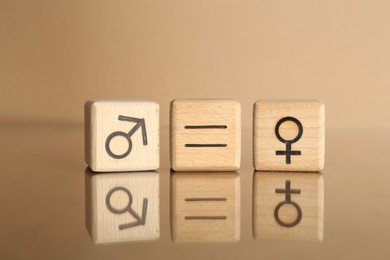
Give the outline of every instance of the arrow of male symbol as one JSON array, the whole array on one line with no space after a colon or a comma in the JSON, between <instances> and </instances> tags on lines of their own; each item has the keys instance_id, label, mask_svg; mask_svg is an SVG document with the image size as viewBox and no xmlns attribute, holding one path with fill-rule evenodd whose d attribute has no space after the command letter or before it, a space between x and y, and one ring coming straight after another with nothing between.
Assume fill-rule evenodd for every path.
<instances>
[{"instance_id":1,"label":"arrow of male symbol","mask_svg":"<svg viewBox=\"0 0 390 260\"><path fill-rule=\"evenodd\" d=\"M145 121L142 117L142 119L138 118L124 116L120 115L118 118L118 120L123 121L127 121L136 123L136 125L127 133L127 137L130 138L141 126L142 131L143 145L147 145L147 137L146 130Z\"/></svg>"},{"instance_id":2,"label":"arrow of male symbol","mask_svg":"<svg viewBox=\"0 0 390 260\"><path fill-rule=\"evenodd\" d=\"M143 201L142 217L140 217L130 206L128 209L129 213L136 219L136 221L131 223L118 225L120 230L121 230L129 228L134 227L141 225L145 225L146 219L147 208L148 204L148 201L145 197Z\"/></svg>"}]
</instances>

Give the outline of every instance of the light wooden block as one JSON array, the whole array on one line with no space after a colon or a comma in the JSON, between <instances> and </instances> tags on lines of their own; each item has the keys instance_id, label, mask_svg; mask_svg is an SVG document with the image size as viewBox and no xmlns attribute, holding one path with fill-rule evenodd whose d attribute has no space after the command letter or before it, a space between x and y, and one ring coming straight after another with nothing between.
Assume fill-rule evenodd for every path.
<instances>
[{"instance_id":1,"label":"light wooden block","mask_svg":"<svg viewBox=\"0 0 390 260\"><path fill-rule=\"evenodd\" d=\"M97 172L128 171L154 170L159 168L159 106L156 102L134 100L122 101L113 101L94 100L85 102L85 160L92 170Z\"/></svg>"},{"instance_id":2,"label":"light wooden block","mask_svg":"<svg viewBox=\"0 0 390 260\"><path fill-rule=\"evenodd\" d=\"M147 240L154 240L159 238L159 175L155 172L110 173L100 174L92 174L91 170L87 168L85 176L85 186L86 226L93 241L97 244Z\"/></svg>"},{"instance_id":3,"label":"light wooden block","mask_svg":"<svg viewBox=\"0 0 390 260\"><path fill-rule=\"evenodd\" d=\"M191 173L173 173L171 176L171 219L172 237L174 241L183 242L219 242L238 241L240 237L240 179L238 173Z\"/></svg>"},{"instance_id":4,"label":"light wooden block","mask_svg":"<svg viewBox=\"0 0 390 260\"><path fill-rule=\"evenodd\" d=\"M254 108L253 150L254 156L254 166L256 170L267 171L320 171L324 168L325 146L325 108L324 104L316 100L287 101L269 100L260 100L255 103Z\"/></svg>"},{"instance_id":5,"label":"light wooden block","mask_svg":"<svg viewBox=\"0 0 390 260\"><path fill-rule=\"evenodd\" d=\"M241 152L241 107L239 101L229 100L175 100L171 102L170 133L171 165L173 170L178 171L234 171L240 168Z\"/></svg>"},{"instance_id":6,"label":"light wooden block","mask_svg":"<svg viewBox=\"0 0 390 260\"><path fill-rule=\"evenodd\" d=\"M253 205L254 217L253 221L254 235L256 239L302 240L322 241L324 228L324 185L323 176L318 173L297 173L275 172L271 173L267 172L255 172L254 177ZM287 188L290 184L290 189Z\"/></svg>"}]
</instances>

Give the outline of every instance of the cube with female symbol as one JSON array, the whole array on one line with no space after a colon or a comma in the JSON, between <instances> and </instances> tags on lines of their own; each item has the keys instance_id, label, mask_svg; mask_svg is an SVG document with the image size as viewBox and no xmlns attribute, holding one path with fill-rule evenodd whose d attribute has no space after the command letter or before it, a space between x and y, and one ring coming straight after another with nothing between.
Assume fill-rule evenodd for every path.
<instances>
[{"instance_id":1,"label":"cube with female symbol","mask_svg":"<svg viewBox=\"0 0 390 260\"><path fill-rule=\"evenodd\" d=\"M324 236L324 179L322 174L318 173L288 172L255 172L253 176L253 234L255 239L297 240L318 241L322 241Z\"/></svg>"},{"instance_id":2,"label":"cube with female symbol","mask_svg":"<svg viewBox=\"0 0 390 260\"><path fill-rule=\"evenodd\" d=\"M253 125L253 150L254 166L256 170L265 171L320 171L324 168L325 136L325 107L323 103L317 100L259 100L254 104Z\"/></svg>"},{"instance_id":3,"label":"cube with female symbol","mask_svg":"<svg viewBox=\"0 0 390 260\"><path fill-rule=\"evenodd\" d=\"M104 100L93 100L85 102L85 160L92 170L97 172L114 171L125 171L154 170L159 168L159 106L156 102L137 100L120 100L116 101Z\"/></svg>"}]
</instances>

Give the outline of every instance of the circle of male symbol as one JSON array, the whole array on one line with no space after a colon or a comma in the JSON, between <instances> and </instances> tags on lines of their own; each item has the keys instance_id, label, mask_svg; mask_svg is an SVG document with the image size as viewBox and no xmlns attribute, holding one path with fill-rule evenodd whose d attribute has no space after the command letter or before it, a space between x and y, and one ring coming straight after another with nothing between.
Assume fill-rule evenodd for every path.
<instances>
[{"instance_id":1,"label":"circle of male symbol","mask_svg":"<svg viewBox=\"0 0 390 260\"><path fill-rule=\"evenodd\" d=\"M106 198L106 205L108 209L112 212L116 214L122 214L128 211L129 208L131 208L132 200L132 196L130 192L127 188L123 187L115 187L108 192ZM112 207L110 200L111 197L114 192L116 192L117 191L122 191L126 193L128 197L128 203L124 208L120 209L119 209Z\"/></svg>"},{"instance_id":2,"label":"circle of male symbol","mask_svg":"<svg viewBox=\"0 0 390 260\"><path fill-rule=\"evenodd\" d=\"M284 117L278 121L275 127L275 134L279 141L286 144L286 150L284 151L276 151L276 155L285 155L286 157L286 164L291 164L291 155L301 155L301 151L292 151L291 148L291 144L297 142L302 136L303 132L303 128L301 122L297 119L293 117ZM287 140L282 137L279 130L281 125L286 121L290 121L296 124L298 128L298 133L296 137L290 140Z\"/></svg>"},{"instance_id":3,"label":"circle of male symbol","mask_svg":"<svg viewBox=\"0 0 390 260\"><path fill-rule=\"evenodd\" d=\"M131 139L130 139L135 132L136 132L140 127L142 132L143 146L147 145L147 136L146 131L145 120L142 118L137 118L120 115L118 117L119 122L120 121L126 121L134 123L136 123L134 127L127 133L119 131L114 132L109 135L106 140L105 145L106 150L109 156L116 159L122 159L128 156L130 153L132 149L132 143ZM111 151L110 144L111 140L115 137L118 137L116 136L121 136L125 138L127 140L128 144L128 149L122 154L115 154Z\"/></svg>"},{"instance_id":4,"label":"circle of male symbol","mask_svg":"<svg viewBox=\"0 0 390 260\"><path fill-rule=\"evenodd\" d=\"M132 142L131 140L126 133L118 131L116 132L114 132L109 135L106 140L106 145L105 143L107 153L112 157L116 159L120 159L124 158L129 155L132 149ZM111 150L109 145L112 139L118 136L122 136L127 140L128 144L128 149L122 154L114 154Z\"/></svg>"},{"instance_id":5,"label":"circle of male symbol","mask_svg":"<svg viewBox=\"0 0 390 260\"><path fill-rule=\"evenodd\" d=\"M290 180L287 180L285 184L285 189L276 189L275 192L278 193L285 193L285 200L279 203L276 207L274 211L274 215L275 219L279 225L286 227L292 227L296 225L301 221L302 215L302 211L299 205L295 202L291 200L291 194L300 194L301 190L299 189L291 189L291 184ZM297 215L296 219L292 222L285 222L279 218L279 211L282 206L288 204L290 204L295 207L296 211L297 211Z\"/></svg>"}]
</instances>

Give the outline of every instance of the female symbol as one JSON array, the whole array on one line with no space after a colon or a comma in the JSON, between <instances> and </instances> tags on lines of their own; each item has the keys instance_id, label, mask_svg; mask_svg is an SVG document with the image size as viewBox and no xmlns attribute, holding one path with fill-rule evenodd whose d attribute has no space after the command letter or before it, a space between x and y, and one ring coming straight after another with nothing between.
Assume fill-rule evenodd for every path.
<instances>
[{"instance_id":1,"label":"female symbol","mask_svg":"<svg viewBox=\"0 0 390 260\"><path fill-rule=\"evenodd\" d=\"M276 207L274 211L274 215L275 219L279 225L286 227L292 227L296 225L301 221L302 215L302 211L299 205L295 202L291 200L291 194L300 194L301 190L299 189L291 189L291 184L290 180L286 180L285 187L285 189L275 189L275 193L285 193L285 200L279 203ZM297 215L296 219L292 222L285 222L280 219L279 215L279 211L281 207L286 204L290 204L295 207L297 211Z\"/></svg>"},{"instance_id":2,"label":"female symbol","mask_svg":"<svg viewBox=\"0 0 390 260\"><path fill-rule=\"evenodd\" d=\"M275 155L285 155L286 157L286 164L290 164L291 162L291 155L301 155L301 151L292 151L291 148L291 144L297 142L301 137L303 133L303 129L302 125L299 120L293 117L284 117L277 122L275 129L275 132L277 139L283 143L286 143L286 150L284 151L277 150ZM294 122L297 126L298 128L298 132L297 136L293 139L289 140L284 139L280 134L279 129L282 123L287 122L285 121L290 121Z\"/></svg>"}]
</instances>

